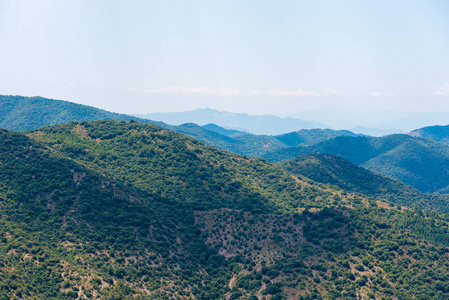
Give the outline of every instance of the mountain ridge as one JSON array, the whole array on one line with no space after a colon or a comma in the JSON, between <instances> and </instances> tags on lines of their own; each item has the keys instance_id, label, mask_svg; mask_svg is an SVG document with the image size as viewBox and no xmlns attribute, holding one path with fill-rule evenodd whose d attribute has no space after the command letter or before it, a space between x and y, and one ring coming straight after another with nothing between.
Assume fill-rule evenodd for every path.
<instances>
[{"instance_id":1,"label":"mountain ridge","mask_svg":"<svg viewBox=\"0 0 449 300\"><path fill-rule=\"evenodd\" d=\"M280 150L261 156L269 161L274 162L294 158L302 154L313 153L331 154L338 155L346 159L355 164L400 180L405 183L414 187L423 192L446 192L449 180L448 176L449 162L449 148L443 144L430 140L421 139L402 134L395 134L390 136L380 137L355 137L341 136L307 147L298 146Z\"/></svg>"},{"instance_id":2,"label":"mountain ridge","mask_svg":"<svg viewBox=\"0 0 449 300\"><path fill-rule=\"evenodd\" d=\"M49 99L38 96L33 97L0 95L0 127L5 129L19 131L25 131L39 128L44 126L76 121L104 120L113 119L119 121L123 120L126 121L137 118L128 115L111 112L90 106L84 105L62 100ZM138 120L144 123L149 123L163 125L162 123L143 119Z\"/></svg>"},{"instance_id":3,"label":"mountain ridge","mask_svg":"<svg viewBox=\"0 0 449 300\"><path fill-rule=\"evenodd\" d=\"M434 211L406 208L371 197L342 190L334 186L318 183L301 175L294 175L261 159L244 157L207 146L187 136L149 124L111 120L105 121L75 122L44 127L24 134L0 130L0 224L0 289L6 297L62 299L87 298L118 299L152 299L156 298L175 299L240 299L284 299L355 298L359 295L382 299L394 297L404 299L412 297L445 299L449 293L447 278L449 262L449 234L447 217Z\"/></svg>"},{"instance_id":4,"label":"mountain ridge","mask_svg":"<svg viewBox=\"0 0 449 300\"><path fill-rule=\"evenodd\" d=\"M260 156L272 151L288 147L277 138L266 135L258 135L226 129L215 124L207 124L203 127L193 123L186 123L178 125L172 125L157 121L145 119L141 119L128 115L113 113L97 108L61 100L56 100L39 97L5 96L0 96L0 127L11 130L22 131L39 128L44 126L75 121L81 121L104 120L112 119L118 121L122 121L136 120L143 123L153 124L163 128L179 132L195 138L202 142L215 147L243 155L254 156ZM308 137L309 143L312 138Z\"/></svg>"},{"instance_id":5,"label":"mountain ridge","mask_svg":"<svg viewBox=\"0 0 449 300\"><path fill-rule=\"evenodd\" d=\"M419 207L423 209L431 209L447 213L449 208L449 195L439 194L421 193L416 189L388 176L363 168L351 163L339 156L328 154L311 153L313 154L304 154L294 159L280 162L277 165L296 175L302 175L317 182L335 185L345 190L371 196L407 206ZM400 195L408 195L404 198Z\"/></svg>"},{"instance_id":6,"label":"mountain ridge","mask_svg":"<svg viewBox=\"0 0 449 300\"><path fill-rule=\"evenodd\" d=\"M254 134L271 135L277 135L302 129L323 128L329 127L327 125L312 121L308 121L291 118L284 118L272 115L250 115L243 113L236 113L214 110L216 109L204 108L195 110L183 112L165 113L152 113L144 115L135 115L141 118L151 119L171 124L178 125L185 123L192 122L201 126L209 123L213 123L219 126L229 129L249 132Z\"/></svg>"},{"instance_id":7,"label":"mountain ridge","mask_svg":"<svg viewBox=\"0 0 449 300\"><path fill-rule=\"evenodd\" d=\"M421 138L428 139L443 143L443 144L448 145L449 145L449 125L437 125L433 126L429 126L413 130L406 134L408 135Z\"/></svg>"},{"instance_id":8,"label":"mountain ridge","mask_svg":"<svg viewBox=\"0 0 449 300\"><path fill-rule=\"evenodd\" d=\"M379 138L373 138L367 137L359 139L354 133L347 131L333 131L329 129L318 129L302 130L278 136L256 135L240 132L230 131L217 125L200 126L192 123L176 126L150 120L138 119L139 122L153 124L188 135L209 145L238 154L265 158L271 161L293 158L304 153L317 152L333 154L338 154L354 163L403 181L413 186L423 192L438 192L445 193L449 192L446 170L447 152L444 147L417 139L406 139L404 135L392 135ZM47 99L39 97L35 98L16 96L0 96L0 127L22 131L56 123L78 120L112 119L126 121L136 118L64 101ZM432 173L426 166L435 165L435 169ZM341 140L342 136L353 137L347 140ZM317 142L323 143L318 147ZM389 143L390 148L386 147Z\"/></svg>"}]
</instances>

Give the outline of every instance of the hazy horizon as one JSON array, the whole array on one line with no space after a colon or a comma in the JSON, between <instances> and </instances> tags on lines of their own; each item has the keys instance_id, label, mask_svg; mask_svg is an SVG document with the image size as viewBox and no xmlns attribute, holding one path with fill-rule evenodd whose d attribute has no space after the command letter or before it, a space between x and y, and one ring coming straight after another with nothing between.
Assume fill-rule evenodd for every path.
<instances>
[{"instance_id":1,"label":"hazy horizon","mask_svg":"<svg viewBox=\"0 0 449 300\"><path fill-rule=\"evenodd\" d=\"M249 116L256 116L269 115L284 118L289 118L300 119L306 121L313 121L325 124L329 128L339 130L345 129L352 130L362 127L385 130L390 130L399 133L405 133L422 127L436 125L449 125L449 112L437 112L415 113L411 113L396 111L377 111L382 117L372 122L363 122L362 119L373 112L359 112L358 115L359 122L352 120L347 121L342 120L342 116L348 116L355 112L349 111L335 111L331 114L325 111L324 113L320 110L289 114L280 115L274 114L253 114L249 113L218 110L211 108L199 108L194 110L166 112L137 113L130 115L140 116L189 112L211 109L221 112L227 112L239 114L245 114ZM155 121L164 121L156 118ZM174 125L183 124L180 122ZM206 125L202 123L198 125Z\"/></svg>"},{"instance_id":2,"label":"hazy horizon","mask_svg":"<svg viewBox=\"0 0 449 300\"><path fill-rule=\"evenodd\" d=\"M221 2L199 1L87 1L25 0L17 1L8 0L0 2L0 70L0 93L60 99L127 114L181 111L205 108L256 115L267 114L317 121L336 128L349 128L357 126L392 128L405 128L443 123L449 110L449 3L445 1L346 1L340 4L333 1L231 1Z\"/></svg>"}]
</instances>

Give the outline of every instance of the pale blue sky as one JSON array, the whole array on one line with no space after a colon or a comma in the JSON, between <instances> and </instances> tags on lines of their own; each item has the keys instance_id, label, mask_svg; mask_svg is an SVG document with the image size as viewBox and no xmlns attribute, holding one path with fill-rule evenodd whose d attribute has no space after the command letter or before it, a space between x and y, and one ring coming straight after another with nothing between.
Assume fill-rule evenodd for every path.
<instances>
[{"instance_id":1,"label":"pale blue sky","mask_svg":"<svg viewBox=\"0 0 449 300\"><path fill-rule=\"evenodd\" d=\"M376 111L365 120L354 119L354 124L374 122L369 117L381 119L381 111L449 111L449 1L443 1L210 1L126 1L0 0L0 94L37 95L76 102L124 113L146 113L160 111L179 111L205 107L253 114L304 115L304 111Z\"/></svg>"}]
</instances>

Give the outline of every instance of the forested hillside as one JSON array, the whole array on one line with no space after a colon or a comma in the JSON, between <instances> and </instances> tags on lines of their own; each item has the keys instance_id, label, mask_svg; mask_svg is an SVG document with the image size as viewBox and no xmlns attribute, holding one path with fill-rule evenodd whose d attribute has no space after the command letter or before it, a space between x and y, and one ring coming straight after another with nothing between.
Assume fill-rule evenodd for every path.
<instances>
[{"instance_id":1,"label":"forested hillside","mask_svg":"<svg viewBox=\"0 0 449 300\"><path fill-rule=\"evenodd\" d=\"M174 294L183 294L182 275L177 280L174 271L184 265L194 265L198 263L197 257L208 249L204 246L198 248L195 243L201 243L193 225L192 213L186 215L186 208L173 205L173 200L165 199L133 187L124 185L59 155L53 153L44 145L35 142L24 135L2 131L0 135L1 154L0 159L0 220L1 224L0 265L0 296L4 300L15 296L21 298L54 299L97 298L101 295L108 299L119 299L123 296L143 293L146 284L154 291L154 295L166 295L168 284L178 281L178 289ZM187 259L176 263L170 259L170 252ZM206 282L210 280L196 272L195 280ZM192 269L202 268L197 266Z\"/></svg>"},{"instance_id":2,"label":"forested hillside","mask_svg":"<svg viewBox=\"0 0 449 300\"><path fill-rule=\"evenodd\" d=\"M425 209L431 209L446 213L449 213L449 195L434 193L433 194L420 192L414 188L394 179L358 166L336 155L315 153L313 154L305 154L291 160L281 161L278 165L293 174L302 175L317 182L334 185L346 190L371 196L408 206L419 207Z\"/></svg>"},{"instance_id":3,"label":"forested hillside","mask_svg":"<svg viewBox=\"0 0 449 300\"><path fill-rule=\"evenodd\" d=\"M414 137L424 138L425 139L429 139L440 142L444 144L449 145L449 125L444 126L440 126L439 125L435 126L430 126L417 129L412 131L407 134Z\"/></svg>"},{"instance_id":4,"label":"forested hillside","mask_svg":"<svg viewBox=\"0 0 449 300\"><path fill-rule=\"evenodd\" d=\"M305 129L280 135L271 136L267 135L257 135L238 131L228 130L213 124L209 124L204 126L200 126L192 123L187 123L177 126L165 125L162 127L186 134L200 141L212 146L235 153L255 157L270 157L270 155L278 155L275 153L289 153L290 149L295 146L310 146L341 136L347 136L356 137L360 135L344 130L336 131L328 129Z\"/></svg>"},{"instance_id":5,"label":"forested hillside","mask_svg":"<svg viewBox=\"0 0 449 300\"><path fill-rule=\"evenodd\" d=\"M202 126L202 127L208 130L214 131L222 135L232 137L240 135L246 134L246 132L236 130L226 129L215 124L211 123L207 124Z\"/></svg>"},{"instance_id":6,"label":"forested hillside","mask_svg":"<svg viewBox=\"0 0 449 300\"><path fill-rule=\"evenodd\" d=\"M308 146L316 144L320 142L334 138L340 136L354 136L352 137L359 136L351 131L343 130L338 131L327 129L311 129L307 130L303 129L298 131L275 136L275 138L287 145L292 147L300 145L303 146Z\"/></svg>"},{"instance_id":7,"label":"forested hillside","mask_svg":"<svg viewBox=\"0 0 449 300\"><path fill-rule=\"evenodd\" d=\"M302 154L311 153L334 154L348 160L353 163L368 169L390 176L416 188L422 192L447 192L449 179L449 147L440 143L434 141L417 138L401 134L396 134L379 138L371 137L354 137L342 136L307 147L298 146L284 149L267 154L261 157L273 162L295 158Z\"/></svg>"},{"instance_id":8,"label":"forested hillside","mask_svg":"<svg viewBox=\"0 0 449 300\"><path fill-rule=\"evenodd\" d=\"M287 148L292 145L305 144L310 145L339 135L356 135L348 131L337 131L316 129L312 130L303 130L279 136L257 135L223 128L214 124L209 124L202 126L192 123L187 123L176 126L146 119L142 119L128 115L109 112L101 109L60 100L56 100L39 97L5 96L0 95L0 128L17 131L23 131L40 128L44 126L59 124L74 121L112 120L121 121L128 121L133 119L143 123L153 124L161 127L188 135L208 145L212 146L238 154L257 157L282 149Z\"/></svg>"},{"instance_id":9,"label":"forested hillside","mask_svg":"<svg viewBox=\"0 0 449 300\"><path fill-rule=\"evenodd\" d=\"M235 135L231 134L222 135L216 131L219 131L225 134L223 127L221 131L218 126L214 126L213 130L209 130L207 126L200 126L192 123L188 123L177 126L164 127L188 135L208 145L242 155L257 157L264 155L268 153L289 147L274 137L265 135L257 135L246 133L240 133Z\"/></svg>"},{"instance_id":10,"label":"forested hillside","mask_svg":"<svg viewBox=\"0 0 449 300\"><path fill-rule=\"evenodd\" d=\"M39 97L7 96L0 95L0 128L17 131L24 131L40 128L44 126L59 124L74 121L112 120L121 121L128 121L133 119L143 123L153 124L163 128L183 133L211 146L243 155L254 156L259 156L288 147L288 146L274 137L263 135L257 135L224 129L214 124L209 124L202 127L192 123L182 124L178 126L171 125L147 119L142 119L129 115L114 113L92 107L60 100L56 100Z\"/></svg>"},{"instance_id":11,"label":"forested hillside","mask_svg":"<svg viewBox=\"0 0 449 300\"><path fill-rule=\"evenodd\" d=\"M342 190L334 186L317 183L303 176L291 174L258 158L246 158L209 147L183 135L151 125L134 122L94 121L50 126L24 134L0 131L0 223L0 278L0 293L4 299L12 298L83 299L87 298L124 299L135 297L142 299L335 299L361 298L366 299L445 299L449 297L448 216L432 211L416 209L380 201L374 197Z\"/></svg>"},{"instance_id":12,"label":"forested hillside","mask_svg":"<svg viewBox=\"0 0 449 300\"><path fill-rule=\"evenodd\" d=\"M39 97L8 96L4 95L0 95L0 128L17 131L25 131L39 128L44 126L77 121L105 120L112 119L119 121L123 120L127 121L137 118L126 115L110 112L89 106L78 104L66 101L50 99ZM151 123L160 125L160 123L151 121ZM141 119L144 123L150 121Z\"/></svg>"}]
</instances>

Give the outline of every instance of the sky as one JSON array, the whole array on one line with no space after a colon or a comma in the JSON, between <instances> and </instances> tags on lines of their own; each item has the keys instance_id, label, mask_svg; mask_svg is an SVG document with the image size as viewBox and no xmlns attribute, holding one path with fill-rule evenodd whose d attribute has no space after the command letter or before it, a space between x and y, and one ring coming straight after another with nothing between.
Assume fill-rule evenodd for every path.
<instances>
[{"instance_id":1,"label":"sky","mask_svg":"<svg viewBox=\"0 0 449 300\"><path fill-rule=\"evenodd\" d=\"M88 0L0 0L0 94L34 96L65 100L93 106L120 113L137 114L191 110L199 108L212 108L224 111L290 116L312 119L335 126L396 126L395 120L426 115L430 123L435 112L449 112L449 2L444 0L312 1L214 0L200 1L150 0L140 1ZM435 122L449 121L449 113Z\"/></svg>"}]
</instances>

